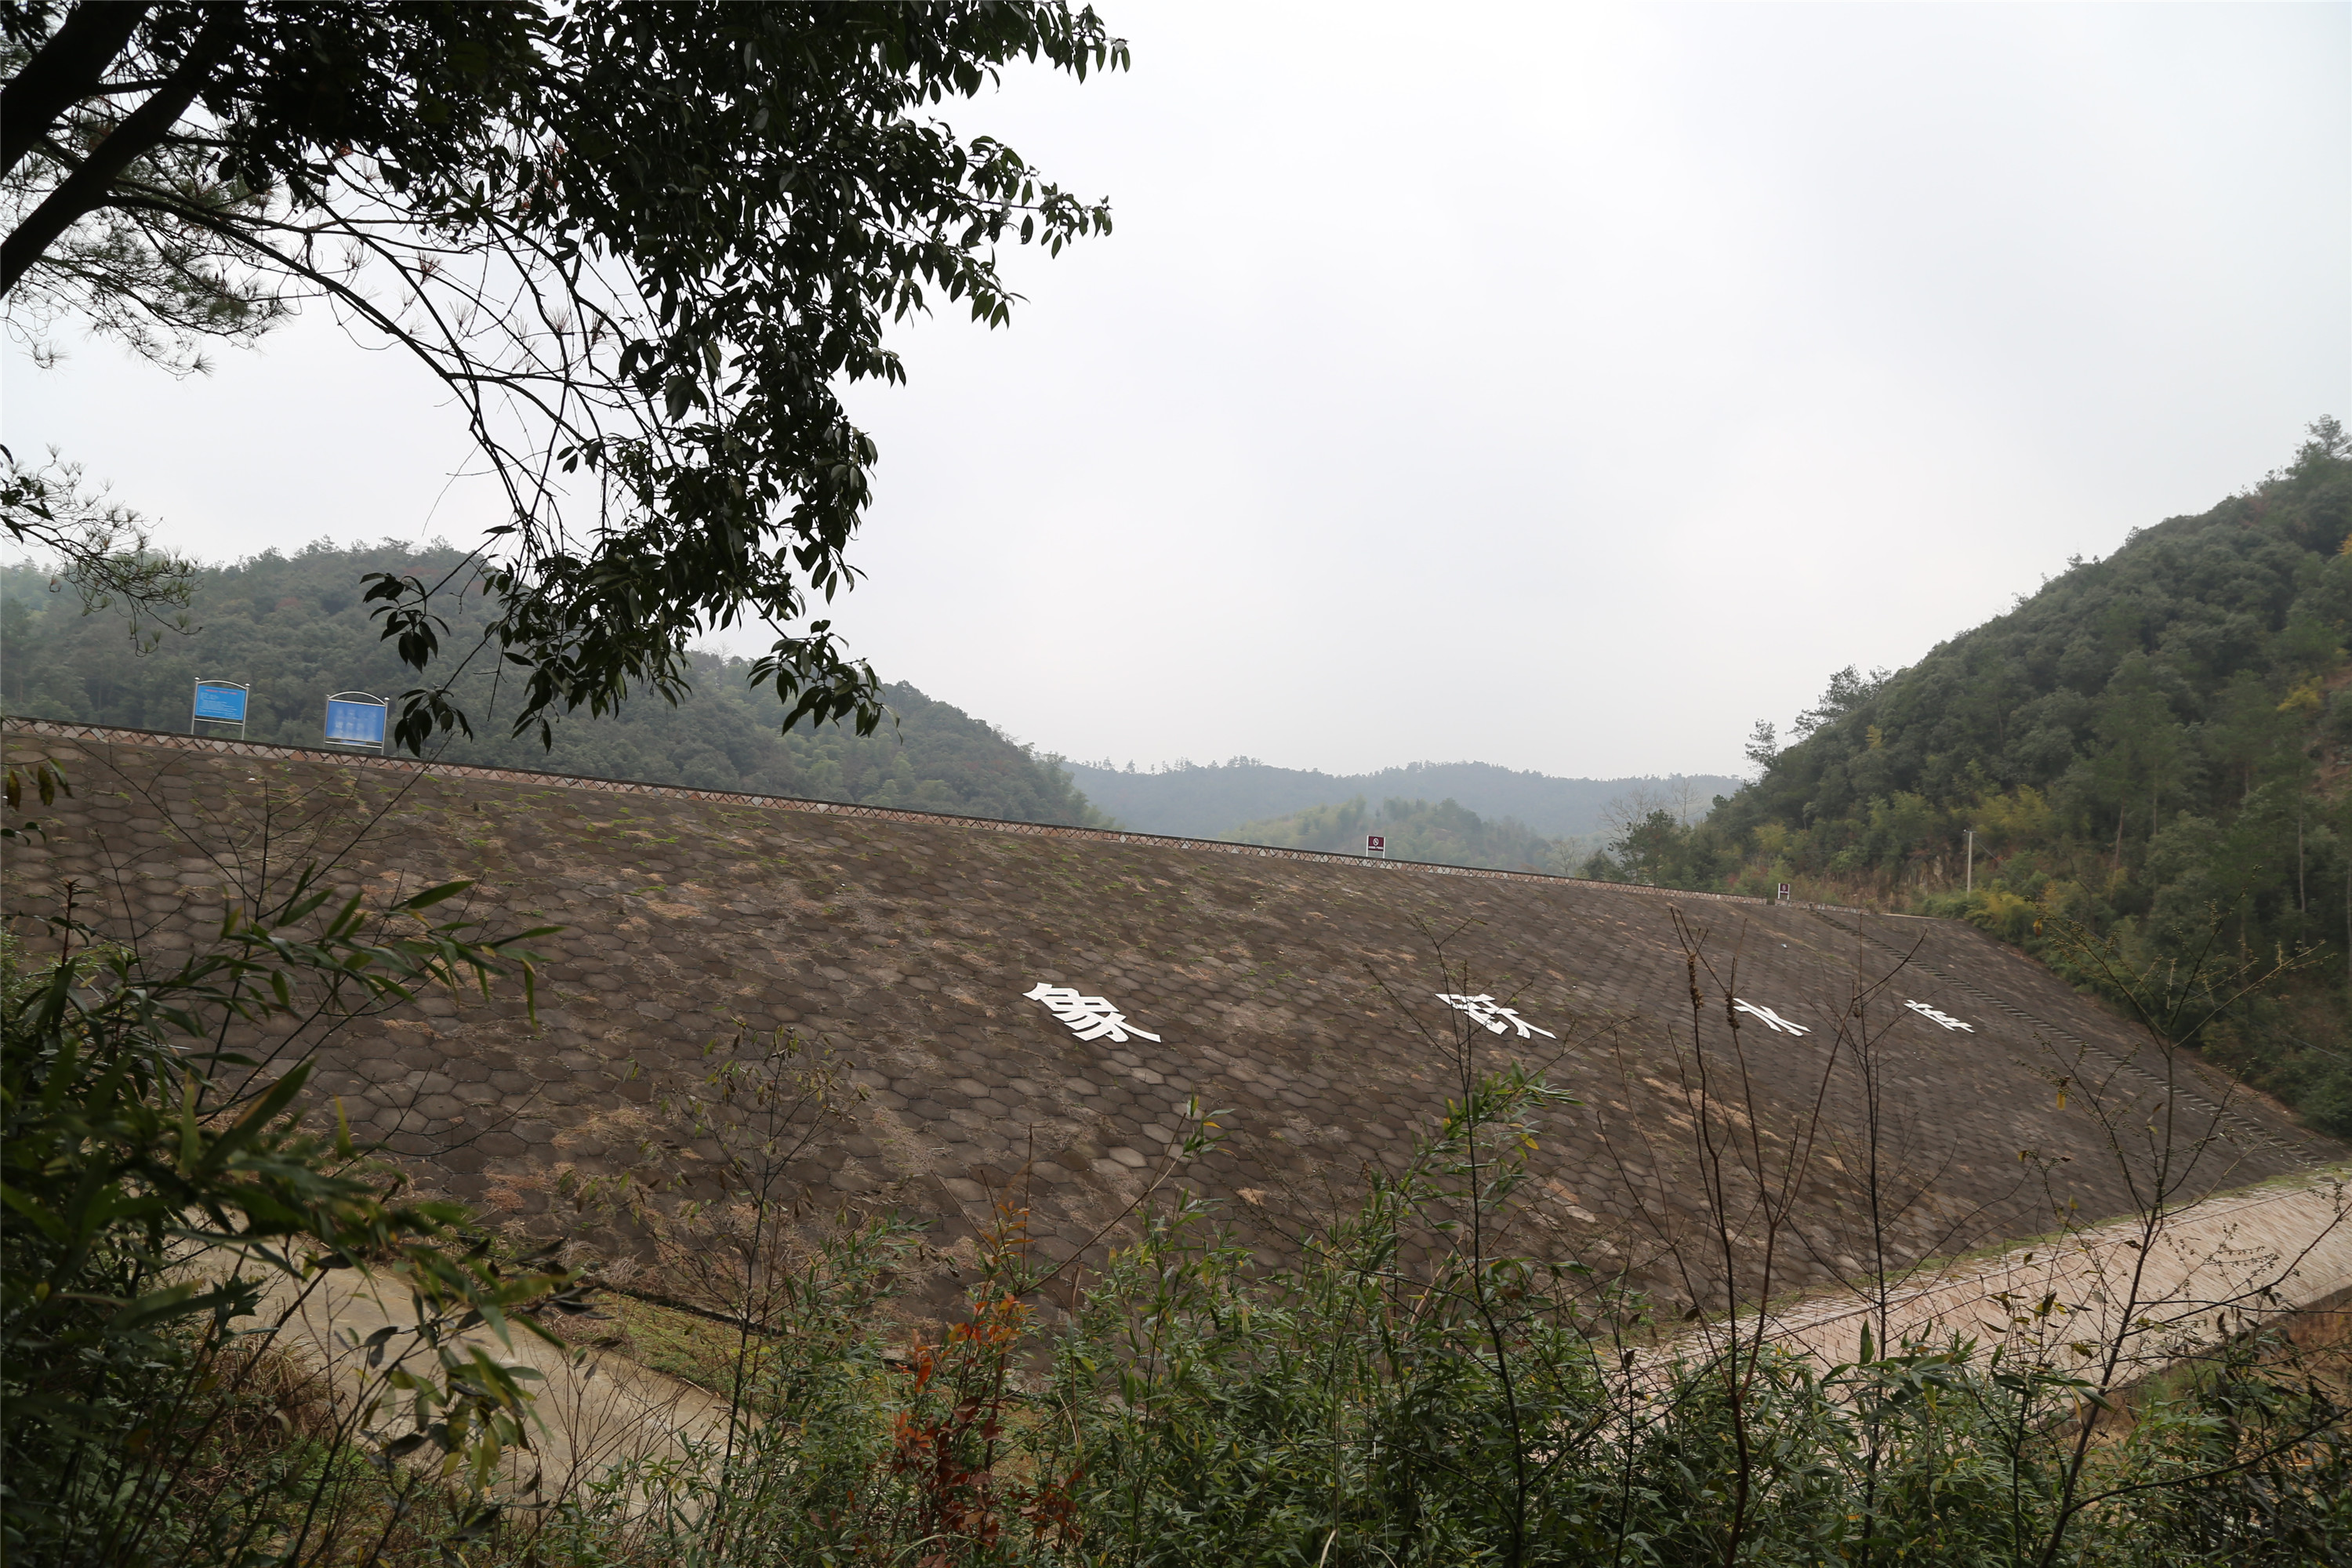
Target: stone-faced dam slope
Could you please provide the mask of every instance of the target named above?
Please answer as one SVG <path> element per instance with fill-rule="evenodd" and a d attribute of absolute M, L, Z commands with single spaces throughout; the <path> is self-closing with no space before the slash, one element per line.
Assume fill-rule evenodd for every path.
<path fill-rule="evenodd" d="M 1786 1205 L 1769 1282 L 1775 1292 L 2131 1211 L 2166 1135 L 2184 1200 L 2345 1157 L 2247 1090 L 2174 1060 L 2039 966 L 1959 923 L 1486 873 L 408 763 L 49 724 L 12 723 L 7 760 L 57 759 L 73 784 L 47 844 L 11 851 L 5 883 L 12 927 L 37 953 L 68 880 L 84 916 L 173 962 L 217 931 L 223 908 L 310 863 L 374 903 L 460 876 L 479 879 L 468 910 L 494 929 L 561 924 L 541 940 L 536 1026 L 514 984 L 480 997 L 438 994 L 339 1026 L 233 1039 L 279 1069 L 315 1051 L 313 1087 L 417 1177 L 520 1233 L 656 1254 L 636 1222 L 579 1203 L 657 1168 L 690 1194 L 718 1196 L 720 1146 L 688 1123 L 716 1062 L 757 1060 L 783 1033 L 831 1053 L 841 1071 L 838 1112 L 795 1124 L 784 1184 L 808 1213 L 897 1210 L 930 1226 L 915 1309 L 942 1308 L 995 1197 L 1015 1194 L 1044 1257 L 1115 1245 L 1121 1211 L 1162 1168 L 1192 1100 L 1223 1110 L 1220 1142 L 1174 1178 L 1213 1199 L 1241 1241 L 1271 1262 L 1362 1192 L 1369 1169 L 1395 1170 L 1457 1089 L 1447 1042 L 1466 1037 L 1480 1068 L 1522 1063 L 1578 1102 L 1547 1111 L 1526 1192 L 1526 1243 L 1679 1300 L 1720 1300 L 1723 1268 L 1706 1267 L 1710 1168 L 1721 1170 L 1742 1289 L 1764 1285 L 1759 1204 Z M 1066 1022 L 1071 996 L 1105 999 L 1124 1023 Z M 1496 997 L 1493 1033 L 1439 995 Z"/>

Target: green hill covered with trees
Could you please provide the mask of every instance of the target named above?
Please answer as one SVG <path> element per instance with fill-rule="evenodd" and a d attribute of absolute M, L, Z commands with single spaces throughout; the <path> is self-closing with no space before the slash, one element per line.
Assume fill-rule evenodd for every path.
<path fill-rule="evenodd" d="M 1512 818 L 1487 819 L 1449 799 L 1434 804 L 1421 799 L 1389 799 L 1375 812 L 1360 795 L 1337 805 L 1318 805 L 1275 819 L 1245 825 L 1222 836 L 1244 842 L 1330 852 L 1364 853 L 1366 835 L 1384 835 L 1388 858 L 1548 872 L 1560 869 L 1557 845 Z"/>
<path fill-rule="evenodd" d="M 1657 885 L 1755 892 L 1787 880 L 1803 896 L 1963 917 L 2030 950 L 2042 951 L 2052 921 L 2071 922 L 2109 938 L 2123 963 L 2168 973 L 2300 955 L 2291 973 L 2202 1033 L 2208 1054 L 2340 1135 L 2352 1124 L 2352 440 L 2332 418 L 2316 424 L 2291 466 L 2206 511 L 2138 530 L 2107 559 L 2079 560 L 2015 607 L 1895 673 L 1841 670 L 1785 748 L 1760 724 L 1749 749 L 1761 775 L 1688 830 L 1654 817 L 1622 833 L 1594 870 Z"/>
<path fill-rule="evenodd" d="M 0 569 L 0 703 L 10 714 L 164 730 L 187 730 L 193 684 L 200 676 L 251 683 L 249 739 L 291 744 L 319 745 L 326 695 L 344 689 L 394 695 L 414 682 L 359 598 L 362 573 L 390 571 L 432 576 L 457 559 L 455 551 L 388 545 L 347 549 L 318 544 L 291 556 L 272 552 L 195 574 L 187 635 L 170 633 L 142 653 L 121 616 L 84 613 L 80 596 L 28 566 Z M 898 719 L 866 738 L 835 724 L 777 733 L 782 712 L 772 693 L 748 685 L 746 659 L 698 654 L 693 691 L 676 707 L 642 692 L 608 719 L 577 715 L 557 725 L 553 749 L 505 734 L 512 696 L 493 690 L 497 665 L 485 656 L 458 689 L 478 733 L 453 737 L 440 754 L 443 760 L 1022 820 L 1081 825 L 1103 821 L 1053 758 L 1014 742 L 990 725 L 901 683 L 886 688 L 886 700 Z M 456 612 L 444 649 L 468 648 L 479 633 L 478 609 L 471 624 Z"/>

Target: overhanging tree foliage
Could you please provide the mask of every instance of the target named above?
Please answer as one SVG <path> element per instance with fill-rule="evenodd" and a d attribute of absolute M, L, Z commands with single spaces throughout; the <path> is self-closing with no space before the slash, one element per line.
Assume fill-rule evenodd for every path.
<path fill-rule="evenodd" d="M 810 615 L 855 578 L 845 552 L 869 499 L 876 447 L 840 405 L 845 383 L 904 378 L 884 329 L 941 296 L 999 325 L 1014 301 L 996 266 L 1003 244 L 1062 245 L 1110 226 L 1108 205 L 1073 198 L 992 138 L 961 139 L 929 112 L 1026 59 L 1076 73 L 1126 65 L 1127 50 L 1089 9 L 969 0 L 939 5 L 310 4 L 19 4 L 0 5 L 9 75 L 0 105 L 8 228 L 0 271 L 11 326 L 36 347 L 60 319 L 83 318 L 167 367 L 194 367 L 207 341 L 246 341 L 305 300 L 325 303 L 356 333 L 404 347 L 450 389 L 504 494 L 509 518 L 463 569 L 437 578 L 382 576 L 368 590 L 406 662 L 425 670 L 448 626 L 436 597 L 478 590 L 498 606 L 482 645 L 520 677 L 517 734 L 579 708 L 604 714 L 635 688 L 682 692 L 694 637 L 742 620 L 780 633 L 756 671 L 796 718 L 879 720 L 878 679 Z M 468 721 L 442 677 L 405 694 L 396 732 L 409 748 Z M 16 538 L 68 549 L 75 541 L 40 516 L 37 479 L 11 487 L 6 520 Z"/>

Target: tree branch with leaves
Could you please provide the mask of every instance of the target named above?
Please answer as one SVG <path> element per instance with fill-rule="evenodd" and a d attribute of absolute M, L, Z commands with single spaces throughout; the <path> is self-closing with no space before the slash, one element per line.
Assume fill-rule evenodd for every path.
<path fill-rule="evenodd" d="M 480 593 L 498 606 L 487 634 L 459 659 L 497 658 L 522 689 L 511 729 L 547 736 L 564 713 L 607 713 L 634 691 L 683 692 L 694 639 L 740 623 L 776 633 L 753 678 L 777 691 L 783 723 L 847 718 L 869 732 L 882 715 L 877 677 L 845 651 L 821 608 L 857 579 L 846 551 L 870 501 L 877 447 L 839 401 L 847 384 L 906 376 L 885 330 L 943 300 L 997 327 L 1018 300 L 998 269 L 1003 246 L 1061 247 L 1110 228 L 1108 205 L 1079 200 L 992 137 L 961 138 L 933 113 L 1027 61 L 1078 75 L 1126 66 L 1127 48 L 1092 12 L 1058 4 L 677 5 L 164 4 L 62 6 L 38 0 L 2 7 L 7 220 L 0 287 L 11 328 L 39 353 L 59 321 L 80 318 L 166 366 L 196 367 L 205 342 L 244 342 L 304 303 L 331 310 L 357 339 L 408 352 L 453 395 L 507 513 L 464 566 L 434 581 L 388 574 L 370 584 L 385 635 L 425 679 L 403 696 L 395 735 L 409 749 L 472 725 L 439 665 L 446 595 Z M 7 526 L 22 541 L 29 516 L 11 501 Z"/>

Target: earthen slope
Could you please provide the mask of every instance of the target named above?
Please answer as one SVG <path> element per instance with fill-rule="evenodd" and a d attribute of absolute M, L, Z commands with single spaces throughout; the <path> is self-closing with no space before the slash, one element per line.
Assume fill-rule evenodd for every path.
<path fill-rule="evenodd" d="M 1793 1205 L 1769 1283 L 1789 1289 L 1890 1260 L 1951 1253 L 2134 1208 L 2168 1104 L 2170 1160 L 2190 1196 L 2343 1158 L 2344 1152 L 2221 1082 L 2198 1080 L 2042 969 L 1965 926 L 1530 878 L 1490 878 L 1075 834 L 1001 833 L 948 819 L 864 819 L 774 803 L 702 799 L 120 738 L 72 740 L 12 729 L 8 757 L 56 756 L 75 782 L 48 845 L 11 855 L 6 888 L 13 925 L 37 948 L 69 880 L 88 914 L 168 955 L 205 942 L 226 903 L 306 862 L 375 900 L 459 876 L 478 879 L 472 911 L 495 926 L 562 925 L 541 941 L 537 1023 L 517 995 L 429 997 L 315 1038 L 299 1032 L 240 1041 L 280 1066 L 316 1051 L 315 1088 L 421 1178 L 530 1236 L 594 1228 L 573 1196 L 658 1165 L 690 1191 L 718 1192 L 717 1154 L 683 1112 L 718 1061 L 760 1053 L 784 1033 L 833 1053 L 850 1095 L 797 1149 L 785 1178 L 809 1210 L 893 1208 L 929 1225 L 935 1270 L 917 1292 L 943 1302 L 996 1195 L 1018 1194 L 1043 1257 L 1095 1247 L 1185 1132 L 1188 1104 L 1223 1110 L 1219 1144 L 1179 1176 L 1218 1200 L 1242 1240 L 1270 1261 L 1360 1189 L 1368 1168 L 1395 1168 L 1453 1091 L 1443 1043 L 1468 1021 L 1437 994 L 1492 995 L 1529 1026 L 1472 1034 L 1482 1064 L 1525 1063 L 1570 1096 L 1532 1156 L 1541 1244 L 1678 1298 L 1720 1294 L 1673 1250 L 1707 1230 L 1706 1160 L 1693 1096 L 1703 1067 L 1717 1116 L 1754 1135 L 1725 1190 Z M 1128 1037 L 1087 1038 L 1031 994 L 1047 985 L 1109 1001 Z M 625 1221 L 598 1234 L 608 1249 L 633 1245 Z"/>

